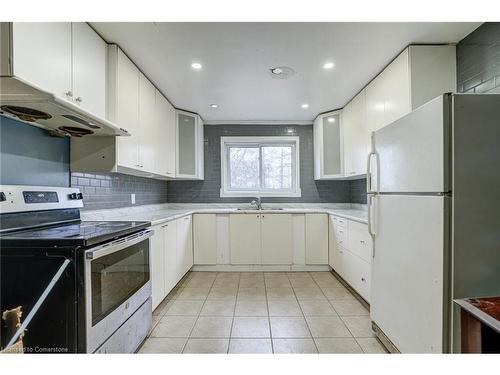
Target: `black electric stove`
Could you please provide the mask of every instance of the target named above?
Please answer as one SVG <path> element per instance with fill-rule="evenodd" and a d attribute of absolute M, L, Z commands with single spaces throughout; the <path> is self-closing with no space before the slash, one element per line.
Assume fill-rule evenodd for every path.
<path fill-rule="evenodd" d="M 148 333 L 151 323 L 151 286 L 149 268 L 149 238 L 152 234 L 149 221 L 80 221 L 80 210 L 83 206 L 82 195 L 78 189 L 0 185 L 0 314 L 20 306 L 22 310 L 23 345 L 25 353 L 120 352 L 133 352 Z M 16 342 L 15 330 L 0 320 L 0 350 Z"/>
<path fill-rule="evenodd" d="M 149 227 L 151 223 L 142 221 L 79 221 L 62 224 L 13 231 L 0 235 L 2 245 L 23 246 L 23 244 L 45 246 L 66 247 L 71 246 L 82 247 L 86 247 L 122 237 Z"/>

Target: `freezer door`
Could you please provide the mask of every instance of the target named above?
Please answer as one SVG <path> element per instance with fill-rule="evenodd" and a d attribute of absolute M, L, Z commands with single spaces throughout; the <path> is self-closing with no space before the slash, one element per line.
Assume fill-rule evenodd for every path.
<path fill-rule="evenodd" d="M 379 130 L 374 133 L 374 150 L 376 154 L 372 159 L 372 190 L 377 190 L 377 185 L 380 192 L 449 192 L 448 174 L 449 126 L 449 95 L 443 95 L 429 102 L 407 115 Z"/>
<path fill-rule="evenodd" d="M 371 318 L 402 353 L 439 353 L 446 350 L 443 344 L 446 330 L 443 324 L 445 314 L 443 301 L 446 297 L 444 280 L 446 269 L 444 217 L 447 197 L 429 196 L 379 195 L 374 198 L 372 212 L 375 235 L 374 240 L 375 253 L 372 262 Z"/>

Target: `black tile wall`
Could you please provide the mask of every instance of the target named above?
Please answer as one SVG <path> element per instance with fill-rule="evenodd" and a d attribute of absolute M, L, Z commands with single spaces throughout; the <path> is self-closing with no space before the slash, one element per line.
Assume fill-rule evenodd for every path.
<path fill-rule="evenodd" d="M 136 205 L 167 203 L 167 182 L 165 181 L 127 175 L 117 173 L 103 174 L 71 173 L 71 187 L 79 187 L 84 196 L 84 209 L 105 209 L 132 206 L 131 199 L 131 193 L 135 194 Z"/>
<path fill-rule="evenodd" d="M 289 202 L 320 203 L 324 202 L 333 203 L 351 203 L 351 186 L 354 181 L 315 181 L 313 177 L 313 136 L 312 125 L 307 126 L 265 125 L 209 125 L 204 127 L 205 149 L 205 179 L 201 181 L 169 181 L 167 192 L 169 203 L 217 203 L 224 202 L 228 203 L 247 202 L 249 198 L 220 198 L 221 176 L 221 167 L 220 162 L 221 158 L 220 141 L 220 136 L 299 136 L 300 142 L 300 184 L 302 192 L 302 198 L 263 198 L 264 202 L 282 203 Z M 360 193 L 356 190 L 356 196 Z"/>
<path fill-rule="evenodd" d="M 482 25 L 473 32 L 463 39 L 457 45 L 457 91 L 464 93 L 500 93 L 500 21 L 493 23 L 486 23 Z"/>

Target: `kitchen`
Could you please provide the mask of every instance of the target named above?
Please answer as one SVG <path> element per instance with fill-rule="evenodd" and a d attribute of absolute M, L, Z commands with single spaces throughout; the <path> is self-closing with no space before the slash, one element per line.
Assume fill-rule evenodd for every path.
<path fill-rule="evenodd" d="M 17 352 L 124 353 L 457 353 L 474 352 L 499 353 L 499 318 L 478 308 L 481 303 L 496 303 L 500 294 L 500 264 L 498 223 L 500 80 L 500 24 L 495 22 L 413 23 L 288 23 L 50 22 L 40 23 L 0 22 L 1 194 L 0 208 L 2 351 Z"/>

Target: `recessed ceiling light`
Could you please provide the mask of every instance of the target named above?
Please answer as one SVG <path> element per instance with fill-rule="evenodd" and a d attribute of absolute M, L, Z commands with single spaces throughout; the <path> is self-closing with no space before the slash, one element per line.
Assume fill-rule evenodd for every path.
<path fill-rule="evenodd" d="M 201 70 L 202 68 L 202 64 L 198 62 L 193 62 L 191 65 L 192 69 L 197 70 Z"/>
<path fill-rule="evenodd" d="M 328 117 L 328 122 L 333 123 L 335 122 L 335 118 L 334 117 L 330 117 L 329 119 Z"/>
<path fill-rule="evenodd" d="M 334 69 L 335 64 L 332 62 L 328 62 L 323 65 L 323 69 L 328 70 L 332 69 L 333 67 Z"/>
<path fill-rule="evenodd" d="M 309 108 L 309 104 L 305 103 L 301 105 L 301 108 L 305 109 Z"/>
<path fill-rule="evenodd" d="M 210 104 L 210 107 L 214 109 L 218 108 L 218 105 L 216 104 Z"/>
<path fill-rule="evenodd" d="M 292 77 L 295 73 L 295 72 L 291 67 L 285 66 L 280 66 L 276 67 L 269 68 L 269 72 L 272 78 L 277 79 L 286 79 Z"/>

